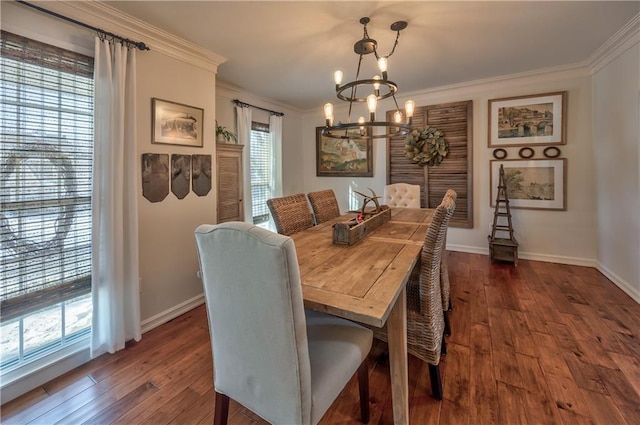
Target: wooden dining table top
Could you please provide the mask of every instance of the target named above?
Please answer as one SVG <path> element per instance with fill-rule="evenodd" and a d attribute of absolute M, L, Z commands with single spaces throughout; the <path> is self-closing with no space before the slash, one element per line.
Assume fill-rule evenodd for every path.
<path fill-rule="evenodd" d="M 363 239 L 350 246 L 333 244 L 332 225 L 340 221 L 347 221 L 354 217 L 356 213 L 348 213 L 337 218 L 292 235 L 296 248 L 301 276 L 303 294 L 306 307 L 377 327 L 383 327 L 389 314 L 419 257 L 425 234 L 435 210 L 425 209 L 392 208 L 392 218 Z"/>

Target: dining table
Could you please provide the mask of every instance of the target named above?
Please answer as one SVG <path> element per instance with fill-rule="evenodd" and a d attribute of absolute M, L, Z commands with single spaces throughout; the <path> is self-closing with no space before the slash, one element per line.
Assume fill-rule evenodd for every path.
<path fill-rule="evenodd" d="M 394 424 L 409 424 L 409 412 L 406 321 L 406 283 L 419 258 L 425 235 L 435 210 L 416 208 L 391 208 L 391 218 L 353 245 L 333 244 L 333 225 L 338 222 L 351 220 L 359 214 L 351 212 L 292 235 L 298 259 L 305 307 L 376 327 L 387 326 Z"/>

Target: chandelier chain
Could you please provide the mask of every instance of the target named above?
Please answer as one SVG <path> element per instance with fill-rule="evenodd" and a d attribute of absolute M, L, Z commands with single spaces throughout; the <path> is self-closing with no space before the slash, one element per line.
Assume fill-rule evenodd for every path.
<path fill-rule="evenodd" d="M 395 51 L 396 47 L 397 46 L 399 41 L 400 31 L 397 31 L 397 33 L 395 41 L 393 47 L 391 51 L 388 55 L 387 58 L 392 56 Z M 377 58 L 377 54 L 376 52 L 376 56 Z"/>

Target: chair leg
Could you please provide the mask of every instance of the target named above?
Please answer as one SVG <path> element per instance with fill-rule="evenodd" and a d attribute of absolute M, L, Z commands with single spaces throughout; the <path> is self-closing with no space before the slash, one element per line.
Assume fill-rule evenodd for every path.
<path fill-rule="evenodd" d="M 360 366 L 358 370 L 358 380 L 360 400 L 361 418 L 361 422 L 365 424 L 369 423 L 369 387 L 368 366 L 367 359 L 365 359 Z"/>
<path fill-rule="evenodd" d="M 448 304 L 448 311 L 452 311 L 453 310 L 451 298 L 450 297 Z"/>
<path fill-rule="evenodd" d="M 441 348 L 441 355 L 446 355 L 447 353 L 447 348 L 446 341 L 444 333 L 442 337 Z"/>
<path fill-rule="evenodd" d="M 215 402 L 214 421 L 214 425 L 227 425 L 229 406 L 229 397 L 216 391 L 215 392 Z"/>
<path fill-rule="evenodd" d="M 428 364 L 433 397 L 438 400 L 443 400 L 443 394 L 442 383 L 439 365 Z"/>
<path fill-rule="evenodd" d="M 447 336 L 451 336 L 451 330 L 448 311 L 443 311 L 444 321 L 444 334 Z"/>

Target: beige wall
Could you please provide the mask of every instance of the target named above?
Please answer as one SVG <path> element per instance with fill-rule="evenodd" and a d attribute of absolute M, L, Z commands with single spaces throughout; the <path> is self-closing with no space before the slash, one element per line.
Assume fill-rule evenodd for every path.
<path fill-rule="evenodd" d="M 210 154 L 215 165 L 215 73 L 153 51 L 138 54 L 137 104 L 138 112 L 138 154 L 149 153 L 184 154 Z M 171 193 L 161 202 L 152 203 L 139 194 L 139 230 L 141 291 L 141 316 L 145 325 L 157 315 L 164 315 L 166 311 L 179 307 L 182 303 L 201 302 L 202 284 L 195 274 L 199 268 L 193 232 L 199 224 L 216 222 L 215 173 L 212 177 L 212 189 L 208 195 L 200 197 L 191 191 L 182 201 Z M 151 101 L 153 97 L 204 108 L 204 148 L 198 148 L 155 144 L 151 144 Z"/>
<path fill-rule="evenodd" d="M 593 109 L 594 113 L 593 126 L 594 133 L 592 151 L 595 158 L 596 189 L 598 194 L 598 219 L 597 223 L 598 249 L 597 259 L 601 270 L 640 303 L 640 121 L 640 42 L 637 36 L 634 43 L 626 49 L 622 49 L 616 57 L 596 72 L 593 78 Z"/>
<path fill-rule="evenodd" d="M 593 171 L 594 165 L 591 149 L 591 77 L 586 67 L 567 71 L 552 72 L 540 75 L 484 81 L 428 92 L 405 94 L 397 100 L 402 103 L 409 97 L 416 101 L 417 106 L 468 100 L 473 100 L 473 131 L 474 229 L 451 228 L 448 237 L 448 249 L 470 252 L 488 253 L 487 236 L 491 230 L 494 209 L 490 207 L 490 192 L 489 169 L 493 149 L 488 147 L 487 137 L 488 115 L 488 99 L 568 90 L 567 145 L 559 146 L 562 152 L 561 157 L 568 158 L 567 177 L 567 211 L 512 210 L 513 223 L 520 246 L 520 258 L 526 258 L 595 266 L 596 251 L 595 184 Z M 339 198 L 342 210 L 347 207 L 351 198 L 350 189 L 360 190 L 370 187 L 381 195 L 386 181 L 386 140 L 374 141 L 374 178 L 332 178 L 315 176 L 315 127 L 324 123 L 322 113 L 318 107 L 318 112 L 305 116 L 303 141 L 305 146 L 304 171 L 305 191 L 327 188 L 333 188 Z M 518 158 L 518 148 L 506 148 L 509 158 Z M 543 158 L 542 149 L 536 146 L 534 158 Z"/>

